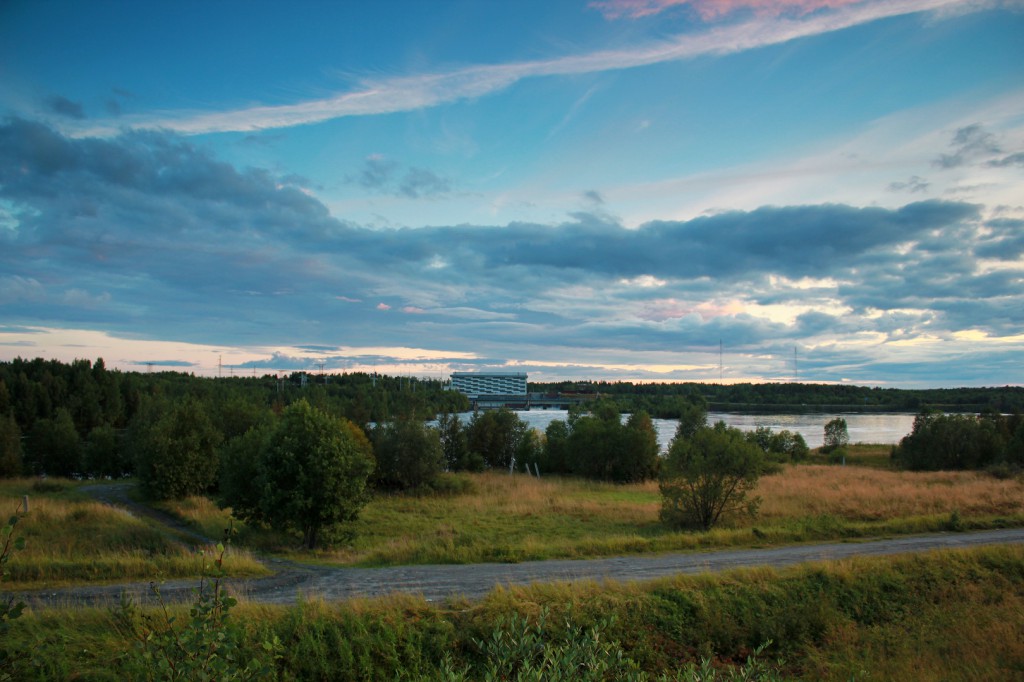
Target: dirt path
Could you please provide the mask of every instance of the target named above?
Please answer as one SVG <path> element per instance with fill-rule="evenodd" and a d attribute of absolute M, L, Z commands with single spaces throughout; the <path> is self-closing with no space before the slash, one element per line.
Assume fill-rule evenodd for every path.
<path fill-rule="evenodd" d="M 359 596 L 376 596 L 399 592 L 419 595 L 436 602 L 452 596 L 481 597 L 499 585 L 522 585 L 541 582 L 598 580 L 639 581 L 683 573 L 692 574 L 758 566 L 784 567 L 807 562 L 922 552 L 940 549 L 976 547 L 986 545 L 1024 543 L 1024 529 L 1003 529 L 989 531 L 920 535 L 861 542 L 833 543 L 648 556 L 633 556 L 586 560 L 560 560 L 506 564 L 426 565 L 380 568 L 332 568 L 303 565 L 277 559 L 263 559 L 276 574 L 266 578 L 229 581 L 232 592 L 258 603 L 290 604 L 309 597 L 333 601 Z M 57 607 L 81 604 L 116 604 L 123 593 L 140 602 L 151 601 L 150 582 L 115 585 L 78 587 L 21 594 L 21 598 L 38 607 Z M 198 582 L 194 579 L 161 583 L 161 594 L 169 601 L 189 599 Z M 128 501 L 127 506 L 134 513 L 142 513 L 142 506 Z M 173 519 L 175 531 L 181 531 L 179 520 Z M 122 504 L 111 495 L 110 503 Z"/>

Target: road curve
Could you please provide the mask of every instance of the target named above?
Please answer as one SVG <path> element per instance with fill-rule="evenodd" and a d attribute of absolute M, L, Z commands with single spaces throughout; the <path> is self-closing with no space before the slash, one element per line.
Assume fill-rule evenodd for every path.
<path fill-rule="evenodd" d="M 287 562 L 269 562 L 278 571 L 269 578 L 230 581 L 230 590 L 249 601 L 276 604 L 293 604 L 303 599 L 323 599 L 328 601 L 402 593 L 416 594 L 435 602 L 456 596 L 479 598 L 498 586 L 551 582 L 592 580 L 639 581 L 680 574 L 692 574 L 756 567 L 785 567 L 801 563 L 995 545 L 1024 543 L 1024 528 L 959 533 L 943 533 L 892 538 L 861 542 L 839 542 L 754 549 L 747 549 L 581 560 L 558 560 L 516 563 L 453 565 L 424 565 L 378 568 L 336 568 L 305 566 Z M 132 583 L 119 585 L 88 586 L 20 593 L 20 598 L 37 607 L 57 607 L 84 604 L 116 604 L 123 594 L 130 596 L 139 604 L 151 601 L 150 583 Z M 159 587 L 166 601 L 189 600 L 197 583 L 193 580 L 166 582 Z"/>

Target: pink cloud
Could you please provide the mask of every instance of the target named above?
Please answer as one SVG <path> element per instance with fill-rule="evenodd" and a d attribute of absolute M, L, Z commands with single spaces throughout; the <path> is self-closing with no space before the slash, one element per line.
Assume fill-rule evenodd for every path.
<path fill-rule="evenodd" d="M 402 308 L 402 312 L 409 314 L 423 314 L 427 311 L 421 308 L 413 306 L 406 306 Z"/>
<path fill-rule="evenodd" d="M 705 21 L 715 20 L 738 11 L 747 10 L 761 16 L 776 16 L 784 14 L 793 14 L 801 16 L 823 9 L 837 8 L 864 2 L 864 0 L 594 0 L 589 6 L 599 11 L 608 19 L 628 18 L 633 19 L 654 15 L 673 7 L 686 6 L 693 10 Z"/>
<path fill-rule="evenodd" d="M 384 311 L 390 310 L 391 306 L 385 303 L 381 302 L 376 307 L 376 309 Z"/>

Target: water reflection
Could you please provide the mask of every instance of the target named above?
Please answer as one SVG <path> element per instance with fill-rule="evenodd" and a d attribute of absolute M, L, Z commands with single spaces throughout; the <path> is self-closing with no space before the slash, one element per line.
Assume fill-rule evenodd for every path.
<path fill-rule="evenodd" d="M 746 414 L 711 412 L 708 416 L 709 423 L 720 421 L 744 431 L 751 431 L 762 425 L 776 432 L 785 429 L 801 434 L 811 449 L 823 444 L 824 424 L 839 415 L 846 420 L 851 444 L 856 442 L 895 444 L 912 430 L 914 414 L 863 414 L 859 413 L 837 414 Z M 514 411 L 518 416 L 533 428 L 544 431 L 553 420 L 567 420 L 567 410 L 540 410 Z M 658 434 L 659 445 L 664 452 L 675 433 L 677 420 L 655 419 L 654 424 Z M 459 415 L 464 424 L 469 422 L 473 413 L 464 413 Z"/>

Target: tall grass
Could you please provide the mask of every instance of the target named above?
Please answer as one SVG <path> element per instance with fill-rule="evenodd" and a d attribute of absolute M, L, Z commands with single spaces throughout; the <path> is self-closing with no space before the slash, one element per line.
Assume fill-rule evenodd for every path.
<path fill-rule="evenodd" d="M 343 679 L 362 680 L 437 679 L 446 659 L 457 667 L 480 664 L 494 649 L 480 645 L 514 617 L 536 624 L 544 617 L 543 641 L 571 653 L 573 636 L 582 628 L 600 626 L 603 637 L 650 674 L 673 674 L 688 663 L 708 656 L 717 668 L 742 662 L 755 648 L 771 639 L 772 644 L 762 657 L 790 679 L 825 680 L 873 679 L 956 680 L 1019 680 L 1024 666 L 1024 546 L 938 552 L 906 557 L 861 559 L 776 570 L 744 570 L 722 575 L 680 576 L 641 584 L 565 583 L 498 589 L 478 602 L 456 599 L 437 605 L 408 595 L 331 604 L 313 600 L 290 608 L 243 604 L 233 611 L 247 633 L 247 647 L 277 636 L 286 644 L 277 669 L 282 679 Z M 12 643 L 39 650 L 40 667 L 25 679 L 118 680 L 118 668 L 111 663 L 126 644 L 107 611 L 83 610 L 33 612 L 20 621 Z"/>
<path fill-rule="evenodd" d="M 22 588 L 57 585 L 74 582 L 128 580 L 198 576 L 202 569 L 202 561 L 193 550 L 178 543 L 145 520 L 136 517 L 124 510 L 93 501 L 77 491 L 78 482 L 49 480 L 44 484 L 32 479 L 0 480 L 0 513 L 14 512 L 25 494 L 29 497 L 30 511 L 18 526 L 18 532 L 26 538 L 26 548 L 14 556 L 8 565 L 11 582 Z M 233 551 L 227 562 L 227 569 L 236 575 L 263 573 L 263 569 L 246 550 Z"/>
<path fill-rule="evenodd" d="M 355 540 L 351 545 L 310 555 L 299 550 L 297 540 L 240 525 L 240 543 L 302 558 L 341 564 L 386 565 L 417 563 L 460 563 L 575 558 L 808 541 L 948 530 L 955 512 L 958 527 L 975 529 L 1024 524 L 1024 480 L 1001 480 L 976 472 L 907 472 L 848 466 L 803 465 L 786 467 L 778 474 L 762 478 L 756 493 L 764 499 L 758 519 L 734 518 L 708 533 L 672 533 L 658 521 L 660 501 L 657 483 L 618 485 L 556 477 L 541 478 L 493 472 L 461 476 L 463 493 L 447 496 L 378 494 L 364 509 L 354 526 Z M 210 533 L 224 527 L 230 516 L 202 497 L 174 503 L 171 510 Z"/>

